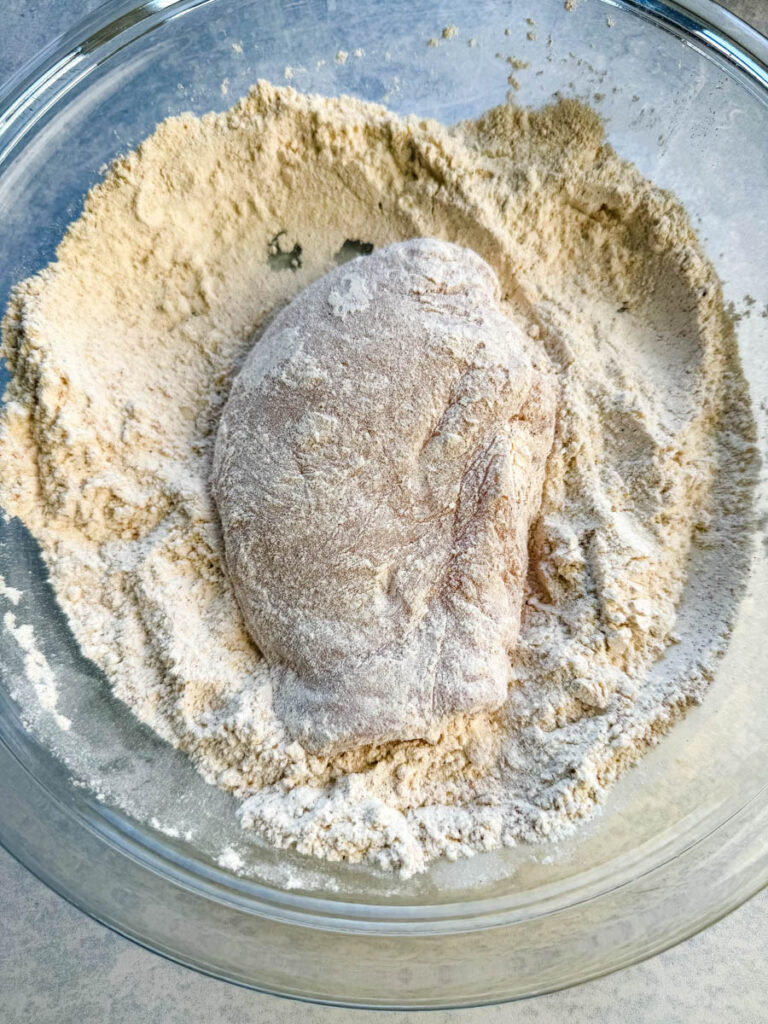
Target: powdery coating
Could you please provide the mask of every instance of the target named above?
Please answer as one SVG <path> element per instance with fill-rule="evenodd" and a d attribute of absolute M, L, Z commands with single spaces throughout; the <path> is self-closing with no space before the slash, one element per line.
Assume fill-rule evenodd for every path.
<path fill-rule="evenodd" d="M 57 597 L 85 654 L 103 668 L 116 693 L 147 724 L 190 755 L 206 778 L 242 799 L 242 822 L 270 842 L 331 860 L 362 861 L 411 873 L 437 858 L 561 836 L 594 811 L 614 779 L 701 697 L 722 637 L 705 617 L 692 624 L 690 646 L 675 646 L 678 604 L 687 579 L 689 553 L 696 535 L 717 548 L 723 569 L 711 592 L 717 608 L 736 590 L 753 461 L 749 404 L 719 283 L 681 206 L 607 146 L 598 115 L 571 100 L 534 112 L 504 105 L 453 129 L 352 100 L 306 96 L 262 83 L 227 113 L 167 120 L 137 151 L 117 160 L 64 237 L 54 264 L 16 288 L 4 322 L 3 345 L 12 377 L 0 424 L 0 497 L 6 510 L 21 517 L 40 542 Z M 408 741 L 315 757 L 287 734 L 271 698 L 280 675 L 259 656 L 244 627 L 224 566 L 223 545 L 208 486 L 219 415 L 234 378 L 268 316 L 329 270 L 347 238 L 384 246 L 422 235 L 471 247 L 497 274 L 508 314 L 539 338 L 559 383 L 557 424 L 532 537 L 531 563 L 508 700 L 497 713 L 453 720 L 435 743 Z M 283 251 L 302 245 L 300 266 L 274 271 L 266 258 L 279 231 Z"/>
<path fill-rule="evenodd" d="M 423 239 L 397 244 L 337 269 L 300 294 L 269 326 L 236 378 L 219 426 L 212 482 L 222 523 L 230 577 L 249 632 L 269 662 L 288 667 L 276 690 L 276 711 L 305 748 L 317 754 L 391 740 L 437 739 L 450 716 L 496 710 L 505 700 L 510 675 L 509 654 L 517 639 L 527 566 L 528 530 L 540 500 L 545 460 L 553 441 L 555 398 L 544 355 L 500 308 L 500 289 L 493 271 L 473 252 L 445 242 Z"/>

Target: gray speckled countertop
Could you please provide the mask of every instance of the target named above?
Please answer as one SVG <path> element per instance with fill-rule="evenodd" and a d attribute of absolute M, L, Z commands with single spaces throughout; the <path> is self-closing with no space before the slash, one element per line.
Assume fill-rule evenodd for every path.
<path fill-rule="evenodd" d="M 82 915 L 0 850 L 0 1024 L 200 1024 L 261 1022 L 275 1024 L 303 1019 L 322 1024 L 351 1024 L 356 1021 L 407 1023 L 417 1019 L 414 1013 L 370 1013 L 305 1006 L 253 993 L 198 975 L 139 948 Z M 719 923 L 681 945 L 638 966 L 571 990 L 515 1004 L 465 1011 L 439 1012 L 428 1019 L 436 1024 L 469 1024 L 507 1022 L 645 1024 L 721 1024 L 765 1024 L 768 1020 L 768 973 L 764 954 L 768 947 L 768 890 Z M 71 22 L 99 5 L 93 0 L 2 0 L 0 19 L 0 76 L 5 77 Z M 768 0 L 729 0 L 727 6 L 768 34 Z"/>

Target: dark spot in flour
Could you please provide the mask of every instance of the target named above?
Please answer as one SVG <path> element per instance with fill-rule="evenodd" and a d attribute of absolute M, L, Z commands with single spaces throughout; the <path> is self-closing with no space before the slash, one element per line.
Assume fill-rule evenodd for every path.
<path fill-rule="evenodd" d="M 286 230 L 281 230 L 269 241 L 267 249 L 267 262 L 272 270 L 277 271 L 288 269 L 295 270 L 301 267 L 302 246 L 298 242 L 290 249 L 284 249 L 280 240 L 286 235 Z"/>
<path fill-rule="evenodd" d="M 364 242 L 359 240 L 347 239 L 336 253 L 334 259 L 337 265 L 341 265 L 359 256 L 370 255 L 373 251 L 374 247 L 372 243 Z"/>

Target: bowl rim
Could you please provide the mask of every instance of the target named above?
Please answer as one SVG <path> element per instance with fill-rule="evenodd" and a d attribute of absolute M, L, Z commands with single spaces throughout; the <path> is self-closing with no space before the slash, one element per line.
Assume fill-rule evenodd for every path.
<path fill-rule="evenodd" d="M 78 810 L 58 792 L 59 784 L 43 763 L 30 737 L 28 748 L 4 726 L 3 702 L 0 698 L 0 764 L 21 766 L 54 804 L 111 849 L 145 870 L 234 910 L 296 926 L 334 932 L 412 936 L 473 931 L 509 925 L 553 913 L 573 905 L 572 885 L 544 897 L 537 889 L 536 914 L 513 901 L 499 907 L 499 899 L 430 904 L 365 904 L 292 893 L 239 877 L 226 870 L 189 857 L 137 830 L 128 816 L 87 798 Z M 161 23 L 208 4 L 210 0 L 108 0 L 51 42 L 0 86 L 0 171 L 12 160 L 17 146 L 43 115 L 95 66 Z M 603 4 L 626 11 L 680 38 L 703 56 L 722 65 L 768 108 L 768 38 L 711 0 L 602 0 Z M 663 853 L 644 874 L 655 872 L 685 855 L 728 824 L 740 828 L 765 810 L 765 787 L 710 823 L 702 834 L 702 819 L 696 821 L 697 840 L 683 833 L 671 847 L 660 842 Z M 0 818 L 0 843 L 42 880 L 89 915 L 139 943 L 146 943 L 74 895 L 54 868 L 24 855 L 24 845 Z M 768 863 L 754 875 L 753 885 L 735 895 L 731 905 L 718 907 L 705 923 L 696 923 L 670 941 L 627 961 L 636 962 L 691 935 L 742 903 L 768 882 Z M 600 898 L 640 877 L 624 864 L 622 876 L 601 875 L 599 883 L 586 892 L 580 887 L 580 900 Z M 177 953 L 148 945 L 175 960 L 205 970 Z M 609 971 L 592 971 L 580 981 Z"/>
<path fill-rule="evenodd" d="M 79 82 L 78 65 L 97 48 L 107 56 L 146 32 L 160 20 L 164 22 L 207 4 L 210 0 L 113 0 L 105 0 L 93 12 L 75 22 L 23 64 L 0 87 L 0 169 L 10 154 L 9 137 L 18 130 L 26 114 L 25 134 L 53 101 L 49 101 L 30 118 L 30 107 L 34 107 L 35 94 L 68 76 L 67 89 Z M 599 0 L 607 6 L 627 11 L 679 37 L 707 58 L 726 63 L 735 77 L 768 105 L 768 38 L 713 0 Z M 58 101 L 63 94 L 61 90 L 55 97 Z"/>

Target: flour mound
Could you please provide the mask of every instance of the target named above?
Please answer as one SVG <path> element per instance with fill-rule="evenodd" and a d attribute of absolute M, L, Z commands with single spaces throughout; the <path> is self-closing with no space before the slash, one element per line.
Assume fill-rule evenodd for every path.
<path fill-rule="evenodd" d="M 239 798 L 242 823 L 270 843 L 331 860 L 359 861 L 412 874 L 434 859 L 563 836 L 600 804 L 612 782 L 703 695 L 723 640 L 721 610 L 735 599 L 753 467 L 750 405 L 719 283 L 681 205 L 611 150 L 596 113 L 567 99 L 535 112 L 504 105 L 452 128 L 346 98 L 308 96 L 262 83 L 225 114 L 170 118 L 134 152 L 116 161 L 62 241 L 53 264 L 15 289 L 4 323 L 3 349 L 12 377 L 0 422 L 0 499 L 38 538 L 56 595 L 85 654 L 104 670 L 117 696 L 159 734 L 189 754 L 205 778 Z M 262 656 L 248 633 L 226 569 L 221 530 L 209 487 L 218 421 L 240 368 L 268 337 L 269 318 L 330 271 L 348 249 L 379 249 L 417 237 L 439 238 L 476 252 L 498 278 L 511 357 L 525 364 L 515 324 L 523 324 L 546 355 L 558 391 L 555 434 L 531 531 L 518 639 L 509 659 L 509 691 L 499 710 L 452 717 L 434 740 L 366 744 L 320 756 L 295 739 L 284 718 L 285 666 Z M 697 537 L 714 552 L 713 617 L 697 615 L 678 645 L 678 614 Z M 325 314 L 346 331 L 363 303 L 363 258 L 339 272 Z M 460 464 L 435 458 L 438 480 L 455 481 Z M 516 616 L 492 612 L 500 644 Z M 489 272 L 474 269 L 488 296 L 495 293 Z M 307 441 L 327 428 L 323 421 L 306 425 Z M 317 666 L 313 641 L 299 655 Z M 431 295 L 437 307 L 463 299 Z M 479 416 L 478 432 L 499 418 Z"/>
<path fill-rule="evenodd" d="M 250 634 L 269 662 L 288 667 L 276 691 L 276 709 L 294 737 L 315 754 L 393 740 L 436 739 L 451 716 L 497 710 L 507 696 L 510 652 L 517 640 L 527 567 L 528 531 L 540 501 L 544 467 L 554 432 L 554 387 L 545 371 L 546 357 L 501 309 L 497 276 L 474 252 L 445 242 L 424 239 L 396 244 L 336 269 L 300 294 L 269 326 L 236 378 L 220 423 L 213 467 L 213 488 L 222 522 L 230 578 Z"/>

